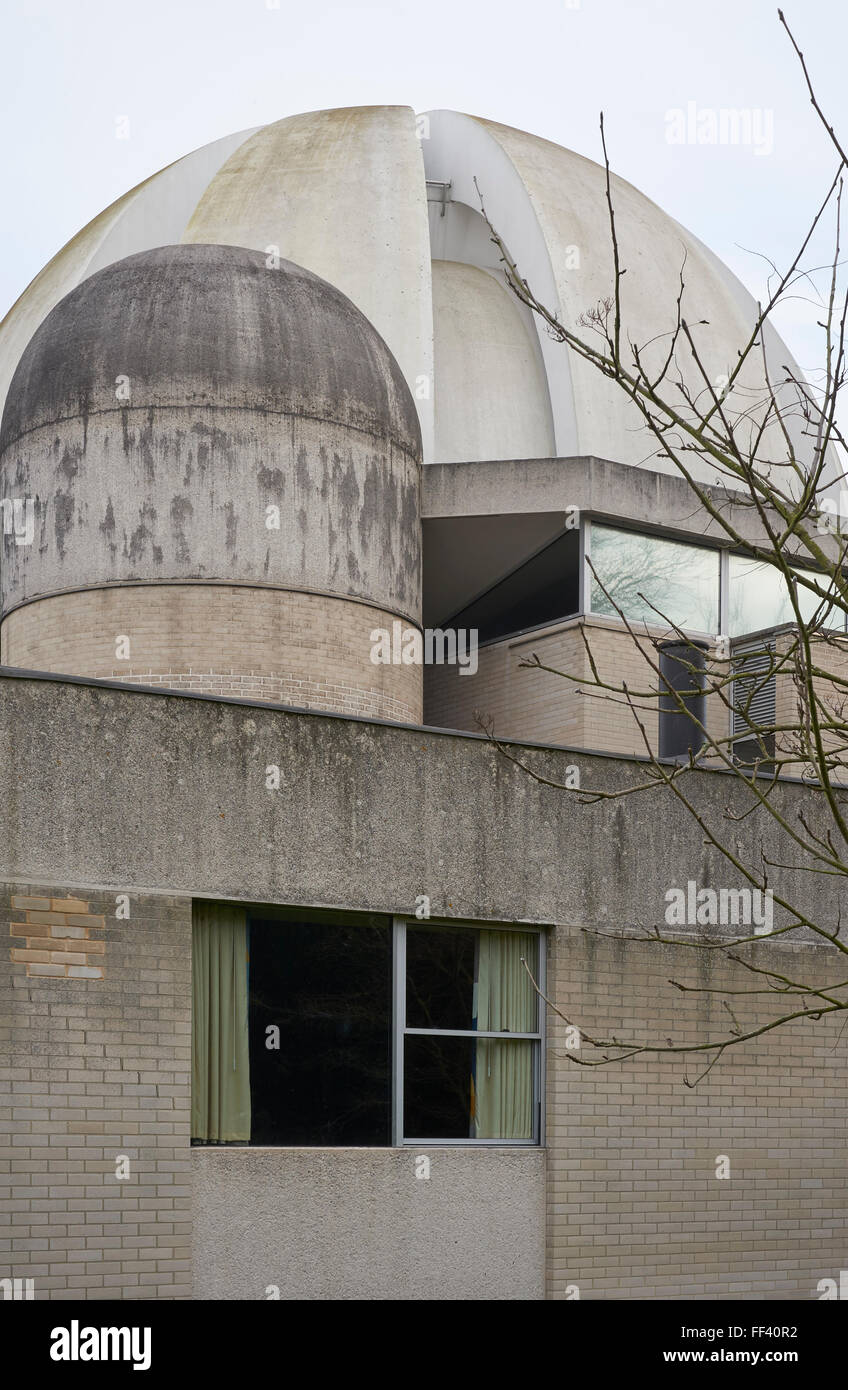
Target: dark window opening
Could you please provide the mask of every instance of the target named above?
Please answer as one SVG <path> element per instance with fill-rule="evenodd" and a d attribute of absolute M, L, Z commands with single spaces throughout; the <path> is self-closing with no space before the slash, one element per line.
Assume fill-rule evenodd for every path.
<path fill-rule="evenodd" d="M 441 627 L 477 629 L 479 643 L 483 644 L 556 622 L 577 614 L 579 610 L 579 575 L 580 553 L 579 532 L 569 528 L 475 599 Z"/>
<path fill-rule="evenodd" d="M 192 1085 L 191 1131 L 192 1143 L 324 1147 L 381 1146 L 414 1141 L 540 1143 L 541 1014 L 533 980 L 545 974 L 540 931 L 408 922 L 379 915 L 299 909 L 247 909 L 240 904 L 197 900 L 192 907 Z"/>
<path fill-rule="evenodd" d="M 659 713 L 659 756 L 688 761 L 690 755 L 698 754 L 705 742 L 706 704 L 705 643 L 670 641 L 659 644 L 660 686 Z"/>
<path fill-rule="evenodd" d="M 475 1004 L 474 993 L 477 950 L 477 933 L 463 929 L 441 929 L 418 926 L 407 932 L 407 948 L 406 1025 L 411 1028 L 458 1030 L 474 1028 L 475 1024 Z"/>
<path fill-rule="evenodd" d="M 733 762 L 747 771 L 769 774 L 773 773 L 776 767 L 775 756 L 775 736 L 771 733 L 764 733 L 757 737 L 736 740 L 733 745 Z"/>
<path fill-rule="evenodd" d="M 392 943 L 390 927 L 343 926 L 314 923 L 250 920 L 249 1005 L 250 1083 L 252 1110 L 251 1143 L 274 1145 L 388 1145 L 391 1141 L 391 1007 Z"/>

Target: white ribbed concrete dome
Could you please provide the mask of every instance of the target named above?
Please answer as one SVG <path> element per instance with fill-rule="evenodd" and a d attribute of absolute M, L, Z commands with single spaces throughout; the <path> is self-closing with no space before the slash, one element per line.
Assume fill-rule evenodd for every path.
<path fill-rule="evenodd" d="M 475 117 L 440 110 L 419 118 L 407 107 L 365 107 L 306 113 L 219 140 L 183 158 L 126 194 L 79 233 L 34 280 L 0 325 L 0 403 L 28 340 L 53 306 L 83 279 L 124 256 L 178 242 L 238 245 L 294 261 L 338 287 L 364 312 L 392 350 L 417 401 L 426 463 L 590 454 L 633 465 L 647 462 L 655 447 L 620 390 L 574 353 L 553 341 L 507 289 L 482 216 L 475 177 L 488 213 L 535 292 L 570 327 L 611 290 L 612 264 L 603 168 L 541 138 Z M 624 180 L 613 178 L 613 195 L 626 274 L 623 284 L 625 324 L 641 344 L 668 332 L 674 322 L 677 278 L 685 254 L 689 318 L 710 320 L 698 333 L 704 362 L 711 379 L 729 373 L 754 321 L 755 303 L 734 276 L 699 241 Z M 759 357 L 734 404 L 743 409 L 764 386 Z M 766 341 L 776 370 L 793 359 L 770 329 Z M 680 367 L 694 390 L 704 389 L 686 355 Z M 651 458 L 652 469 L 674 468 Z"/>

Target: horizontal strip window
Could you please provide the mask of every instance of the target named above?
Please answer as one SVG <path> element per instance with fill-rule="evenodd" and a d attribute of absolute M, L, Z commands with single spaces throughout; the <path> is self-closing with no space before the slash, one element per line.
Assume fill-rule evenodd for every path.
<path fill-rule="evenodd" d="M 731 638 L 797 622 L 785 576 L 775 566 L 740 555 L 730 554 L 729 561 L 730 595 L 729 630 Z M 845 630 L 846 614 L 843 608 L 830 603 L 803 584 L 796 584 L 796 593 L 801 616 L 805 624 L 814 624 L 823 629 L 836 631 Z M 828 576 L 814 570 L 798 566 L 795 573 L 813 582 L 826 596 L 829 586 Z"/>
<path fill-rule="evenodd" d="M 591 569 L 586 578 L 591 613 L 659 626 L 669 625 L 690 633 L 715 634 L 721 631 L 720 581 L 721 552 L 715 548 L 592 522 L 588 531 Z M 771 564 L 733 553 L 728 556 L 726 628 L 732 638 L 796 622 L 788 585 L 781 571 Z M 800 582 L 795 587 L 803 623 L 828 631 L 846 630 L 846 612 L 837 604 L 828 602 L 829 577 L 807 567 L 795 566 L 796 575 L 812 581 L 822 590 L 824 598 Z"/>
<path fill-rule="evenodd" d="M 376 916 L 245 909 L 237 905 L 195 902 L 193 923 L 192 1142 L 284 1146 L 384 1146 L 414 1142 L 536 1144 L 541 1143 L 542 1015 L 534 980 L 544 989 L 542 937 L 538 930 L 443 925 Z"/>
<path fill-rule="evenodd" d="M 716 549 L 633 531 L 622 530 L 592 522 L 590 551 L 591 569 L 588 579 L 591 612 L 603 616 L 620 617 L 660 626 L 670 625 L 687 631 L 711 634 L 719 632 L 720 598 L 720 551 Z"/>

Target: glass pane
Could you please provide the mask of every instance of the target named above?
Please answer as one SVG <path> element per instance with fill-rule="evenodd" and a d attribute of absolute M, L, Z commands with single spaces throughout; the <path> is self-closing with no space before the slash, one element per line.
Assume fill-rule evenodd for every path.
<path fill-rule="evenodd" d="M 536 994 L 523 961 L 538 980 L 539 933 L 435 927 L 408 924 L 407 933 L 407 1027 L 462 1030 L 479 1028 L 493 1031 L 528 1032 L 537 1031 Z"/>
<path fill-rule="evenodd" d="M 823 601 L 801 585 L 797 585 L 797 591 L 802 618 L 809 625 L 820 608 L 819 627 L 834 630 L 842 630 L 845 625 L 845 611 L 836 605 L 824 606 Z M 806 569 L 799 568 L 799 573 L 809 576 L 825 593 L 830 588 L 828 576 Z"/>
<path fill-rule="evenodd" d="M 731 555 L 729 560 L 730 610 L 729 627 L 731 637 L 755 632 L 793 621 L 794 616 L 783 577 L 773 566 L 743 556 Z"/>
<path fill-rule="evenodd" d="M 730 555 L 730 636 L 738 636 L 796 621 L 784 576 L 773 566 L 737 555 Z M 797 589 L 801 613 L 805 623 L 810 623 L 822 602 L 815 594 L 799 585 Z M 839 607 L 833 606 L 823 611 L 819 626 L 839 630 L 844 627 L 844 613 Z M 810 576 L 821 588 L 828 589 L 827 576 L 799 567 L 799 573 Z"/>
<path fill-rule="evenodd" d="M 250 927 L 249 1022 L 252 1114 L 251 1141 L 257 1145 L 388 1145 L 391 1141 L 390 1077 L 392 942 L 390 928 L 253 920 Z"/>
<path fill-rule="evenodd" d="M 591 533 L 591 561 L 598 578 L 590 572 L 592 613 L 617 617 L 616 605 L 630 620 L 641 620 L 663 626 L 664 619 L 684 629 L 708 633 L 717 632 L 719 623 L 720 556 L 717 550 L 592 524 Z"/>
<path fill-rule="evenodd" d="M 524 1139 L 532 1142 L 534 1110 L 534 1042 L 522 1040 L 496 1040 L 444 1037 L 436 1035 L 407 1035 L 404 1044 L 404 1134 L 409 1139 Z"/>

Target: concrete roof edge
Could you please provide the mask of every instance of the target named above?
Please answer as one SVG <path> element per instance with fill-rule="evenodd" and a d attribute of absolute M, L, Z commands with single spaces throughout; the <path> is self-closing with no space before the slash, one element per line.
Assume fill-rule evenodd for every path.
<path fill-rule="evenodd" d="M 486 734 L 427 725 L 407 723 L 380 718 L 299 707 L 276 702 L 216 695 L 195 691 L 143 685 L 139 683 L 26 669 L 0 665 L 0 681 L 15 680 L 70 685 L 128 693 L 228 705 L 347 723 L 365 724 L 403 731 L 484 743 L 491 742 Z M 649 763 L 650 759 L 642 755 L 615 753 L 603 750 L 504 737 L 497 740 L 502 746 L 531 749 L 640 765 Z M 783 776 L 778 779 L 781 783 L 799 785 L 815 791 L 815 784 L 795 776 Z M 696 769 L 699 773 L 723 776 L 734 775 L 730 769 L 701 767 Z M 665 765 L 674 766 L 673 759 L 657 759 Z M 757 775 L 771 782 L 767 774 Z"/>

